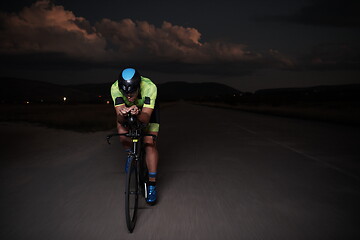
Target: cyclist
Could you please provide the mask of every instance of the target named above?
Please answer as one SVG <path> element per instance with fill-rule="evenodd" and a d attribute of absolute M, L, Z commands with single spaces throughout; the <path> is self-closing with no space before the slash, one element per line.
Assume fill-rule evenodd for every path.
<path fill-rule="evenodd" d="M 159 119 L 158 108 L 155 103 L 157 95 L 157 86 L 148 78 L 141 76 L 137 70 L 133 68 L 125 68 L 119 75 L 118 80 L 114 82 L 111 88 L 111 93 L 114 104 L 117 117 L 117 129 L 119 134 L 128 132 L 127 128 L 123 126 L 125 116 L 129 113 L 133 115 L 137 115 L 138 120 L 143 123 L 147 124 L 146 132 L 157 136 L 159 129 Z M 146 163 L 149 171 L 148 175 L 149 175 L 146 201 L 150 204 L 155 204 L 157 198 L 156 181 L 158 158 L 158 152 L 156 144 L 152 137 L 146 136 L 144 139 L 146 154 Z M 130 151 L 131 143 L 131 139 L 125 136 L 120 136 L 120 140 L 126 151 Z M 127 173 L 128 164 L 126 164 L 125 170 Z"/>

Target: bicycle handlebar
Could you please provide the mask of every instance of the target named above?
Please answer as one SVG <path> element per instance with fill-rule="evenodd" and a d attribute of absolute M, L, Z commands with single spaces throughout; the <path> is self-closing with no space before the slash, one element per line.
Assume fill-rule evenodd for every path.
<path fill-rule="evenodd" d="M 123 134 L 116 133 L 108 135 L 106 139 L 107 139 L 108 144 L 111 144 L 110 141 L 111 138 L 115 136 L 121 136 L 134 137 L 134 135 L 133 135 L 129 132 L 125 133 L 121 133 Z M 155 141 L 157 140 L 157 136 L 153 134 L 141 134 L 142 138 L 144 136 L 149 136 L 153 137 L 154 142 Z"/>
<path fill-rule="evenodd" d="M 109 145 L 110 143 L 110 138 L 114 136 L 126 136 L 132 138 L 138 138 L 146 136 L 150 136 L 154 138 L 153 139 L 155 142 L 157 138 L 157 136 L 153 134 L 144 134 L 143 135 L 142 130 L 146 125 L 138 120 L 134 115 L 132 115 L 129 113 L 125 120 L 124 125 L 123 123 L 124 126 L 129 128 L 130 130 L 129 132 L 120 134 L 118 133 L 111 134 L 107 136 L 107 141 Z"/>

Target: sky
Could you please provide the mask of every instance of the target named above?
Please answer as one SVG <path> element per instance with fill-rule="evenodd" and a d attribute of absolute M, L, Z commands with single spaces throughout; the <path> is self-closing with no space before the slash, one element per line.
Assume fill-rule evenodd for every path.
<path fill-rule="evenodd" d="M 227 0 L 218 1 L 158 0 L 148 1 L 96 0 L 24 0 L 10 1 L 4 0 L 0 4 L 0 76 L 24 78 L 63 84 L 102 83 L 115 81 L 122 68 L 132 66 L 138 69 L 141 74 L 150 78 L 156 83 L 175 81 L 200 82 L 219 82 L 236 88 L 242 91 L 254 91 L 265 88 L 298 87 L 339 84 L 360 83 L 360 2 L 347 0 L 274 0 L 270 1 L 262 0 L 243 1 Z"/>

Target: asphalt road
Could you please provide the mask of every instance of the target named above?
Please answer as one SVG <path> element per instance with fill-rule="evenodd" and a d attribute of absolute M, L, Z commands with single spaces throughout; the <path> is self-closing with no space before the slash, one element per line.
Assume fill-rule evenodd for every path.
<path fill-rule="evenodd" d="M 159 203 L 151 208 L 142 201 L 135 233 L 129 234 L 126 227 L 124 212 L 124 167 L 125 157 L 117 140 L 110 146 L 104 141 L 108 132 L 85 134 L 50 129 L 24 124 L 0 123 L 1 167 L 1 197 L 0 201 L 1 223 L 1 239 L 53 239 L 182 239 L 360 239 L 359 219 L 360 213 L 360 128 L 326 123 L 292 119 L 177 103 L 162 109 L 159 145 L 160 157 L 158 185 L 159 191 Z"/>

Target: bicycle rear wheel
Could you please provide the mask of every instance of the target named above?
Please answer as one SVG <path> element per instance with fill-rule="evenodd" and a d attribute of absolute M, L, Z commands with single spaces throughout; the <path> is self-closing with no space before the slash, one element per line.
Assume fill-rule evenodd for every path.
<path fill-rule="evenodd" d="M 138 204 L 138 198 L 139 192 L 138 185 L 139 187 L 138 180 L 138 174 L 137 165 L 136 167 L 137 162 L 135 161 L 134 156 L 129 156 L 130 160 L 129 161 L 129 166 L 128 171 L 126 176 L 125 195 L 125 209 L 126 221 L 129 232 L 132 233 L 135 226 L 137 214 Z"/>

